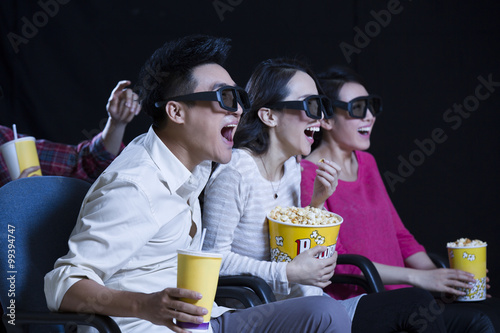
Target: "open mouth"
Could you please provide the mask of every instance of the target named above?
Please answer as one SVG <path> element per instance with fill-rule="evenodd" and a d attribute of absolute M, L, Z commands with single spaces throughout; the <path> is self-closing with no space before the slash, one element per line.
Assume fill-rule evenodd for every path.
<path fill-rule="evenodd" d="M 362 128 L 358 128 L 358 133 L 360 133 L 362 135 L 369 135 L 371 130 L 371 127 L 360 127 Z"/>
<path fill-rule="evenodd" d="M 232 142 L 233 140 L 233 133 L 237 125 L 235 124 L 229 124 L 225 126 L 224 126 L 221 131 L 221 135 L 229 142 Z"/>
<path fill-rule="evenodd" d="M 307 137 L 309 138 L 313 138 L 313 136 L 315 132 L 319 132 L 320 130 L 320 128 L 318 127 L 310 127 L 306 128 L 304 132 Z"/>

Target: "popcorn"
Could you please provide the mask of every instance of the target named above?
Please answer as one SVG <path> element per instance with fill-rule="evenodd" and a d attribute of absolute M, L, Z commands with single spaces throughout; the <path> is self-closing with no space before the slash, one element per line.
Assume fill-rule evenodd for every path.
<path fill-rule="evenodd" d="M 488 244 L 487 243 L 477 239 L 473 240 L 471 240 L 468 238 L 461 238 L 453 242 L 449 242 L 447 243 L 447 247 L 470 247 L 485 246 Z"/>
<path fill-rule="evenodd" d="M 322 209 L 317 208 L 308 206 L 303 208 L 293 207 L 284 208 L 277 206 L 269 213 L 269 217 L 277 221 L 285 223 L 305 225 L 326 225 L 337 224 L 341 223 L 341 219 L 337 215 Z"/>

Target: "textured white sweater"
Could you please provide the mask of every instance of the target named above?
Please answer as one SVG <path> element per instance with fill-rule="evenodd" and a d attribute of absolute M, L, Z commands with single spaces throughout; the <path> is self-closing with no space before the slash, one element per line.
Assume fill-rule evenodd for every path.
<path fill-rule="evenodd" d="M 223 253 L 221 275 L 254 275 L 262 278 L 271 286 L 278 299 L 324 294 L 322 289 L 318 287 L 289 283 L 286 274 L 286 263 L 270 262 L 270 252 L 268 226 L 265 215 L 278 205 L 283 207 L 294 206 L 300 207 L 300 166 L 293 157 L 285 162 L 284 174 L 281 180 L 272 184 L 260 174 L 257 164 L 247 151 L 240 149 L 233 149 L 232 160 L 227 164 L 218 166 L 212 175 L 205 189 L 203 212 L 203 226 L 207 228 L 207 232 L 203 249 Z M 345 305 L 352 318 L 358 299 L 346 300 Z M 278 194 L 278 199 L 273 198 L 276 190 Z"/>

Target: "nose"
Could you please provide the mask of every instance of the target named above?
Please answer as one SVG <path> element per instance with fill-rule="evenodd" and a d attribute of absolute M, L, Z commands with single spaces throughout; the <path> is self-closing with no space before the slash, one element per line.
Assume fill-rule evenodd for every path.
<path fill-rule="evenodd" d="M 239 103 L 237 103 L 237 107 L 238 105 L 237 111 L 232 114 L 234 114 L 239 118 L 240 118 L 243 112 L 243 108 L 241 104 Z"/>
<path fill-rule="evenodd" d="M 371 120 L 375 118 L 373 114 L 373 112 L 371 108 L 368 108 L 365 116 L 364 120 Z"/>

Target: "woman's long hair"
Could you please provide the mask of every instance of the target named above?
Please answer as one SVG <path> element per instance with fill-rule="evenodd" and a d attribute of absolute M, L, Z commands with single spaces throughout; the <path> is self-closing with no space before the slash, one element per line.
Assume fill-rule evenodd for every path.
<path fill-rule="evenodd" d="M 260 119 L 258 115 L 259 109 L 275 103 L 284 100 L 289 93 L 288 83 L 298 70 L 306 73 L 312 77 L 320 94 L 323 94 L 316 77 L 306 64 L 299 60 L 283 58 L 264 60 L 256 68 L 252 74 L 246 86 L 246 91 L 248 92 L 252 106 L 251 109 L 243 114 L 240 121 L 234 137 L 234 147 L 239 148 L 245 148 L 249 149 L 258 155 L 265 153 L 269 147 L 269 129 Z"/>

